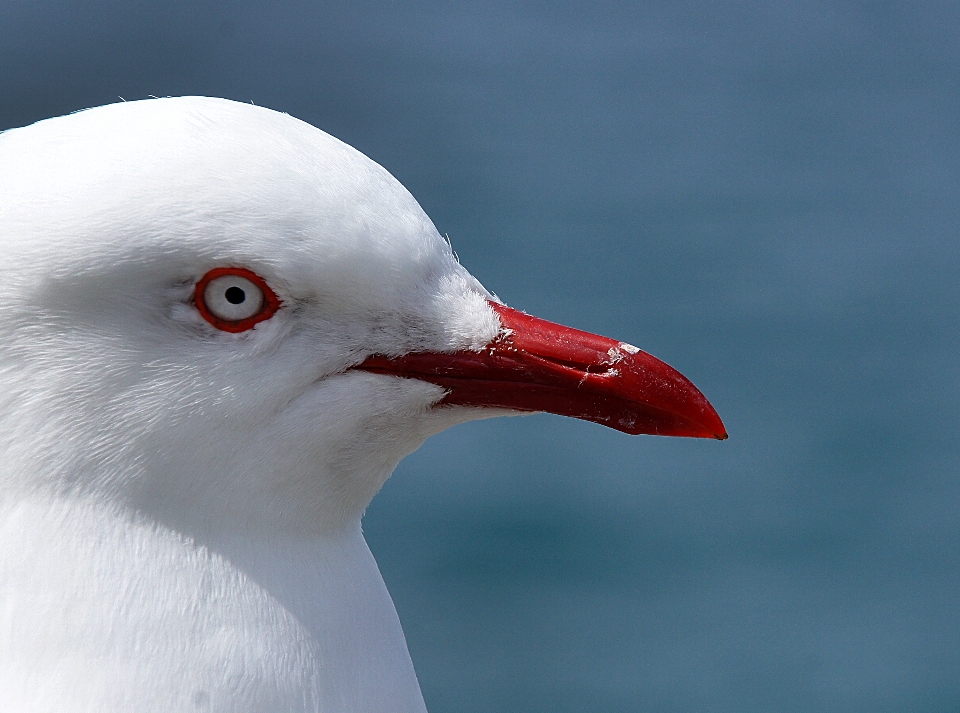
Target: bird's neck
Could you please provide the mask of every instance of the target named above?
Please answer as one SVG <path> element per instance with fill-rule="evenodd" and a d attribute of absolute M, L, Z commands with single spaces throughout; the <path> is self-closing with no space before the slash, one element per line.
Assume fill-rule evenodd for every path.
<path fill-rule="evenodd" d="M 268 705 L 263 710 L 348 710 L 360 713 L 424 713 L 425 708 L 395 609 L 361 532 L 359 520 L 332 531 L 294 535 L 282 532 L 207 529 L 202 536 L 183 532 L 110 503 L 52 495 L 7 502 L 0 525 L 0 547 L 23 565 L 0 567 L 0 582 L 22 570 L 22 581 L 13 586 L 12 616 L 28 631 L 50 628 L 52 640 L 31 634 L 36 650 L 58 650 L 89 670 L 91 682 L 107 675 L 144 678 L 160 694 L 180 695 L 184 681 L 161 678 L 180 669 L 192 671 L 190 686 L 214 698 L 232 693 L 230 672 L 240 661 L 258 682 L 250 694 L 272 700 L 285 691 L 284 704 Z M 77 620 L 111 622 L 71 640 L 65 652 L 62 633 L 70 622 L 53 625 L 67 610 Z M 168 664 L 136 656 L 138 650 L 167 651 L 176 657 Z M 115 661 L 102 661 L 102 651 L 117 652 Z"/>
<path fill-rule="evenodd" d="M 321 637 L 340 627 L 345 621 L 363 618 L 357 607 L 388 610 L 395 621 L 393 606 L 375 561 L 362 535 L 359 520 L 334 531 L 301 535 L 286 533 L 209 532 L 192 540 L 196 546 L 202 546 L 225 559 L 269 594 L 316 636 Z M 397 622 L 396 636 L 402 638 Z"/>
<path fill-rule="evenodd" d="M 362 535 L 359 520 L 337 531 L 304 537 L 283 535 L 248 539 L 237 533 L 208 540 L 204 545 L 223 556 L 262 588 L 301 623 L 319 648 L 321 687 L 329 698 L 334 691 L 341 699 L 354 701 L 354 710 L 387 711 L 423 711 L 423 703 L 398 616 L 375 561 Z"/>

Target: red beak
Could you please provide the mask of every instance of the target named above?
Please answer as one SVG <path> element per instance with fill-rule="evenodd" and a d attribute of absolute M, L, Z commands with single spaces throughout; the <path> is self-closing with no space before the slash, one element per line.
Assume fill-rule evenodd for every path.
<path fill-rule="evenodd" d="M 631 345 L 536 318 L 503 305 L 491 302 L 501 321 L 503 330 L 482 352 L 414 353 L 395 358 L 372 356 L 356 367 L 367 371 L 423 380 L 443 387 L 449 391 L 440 403 L 469 406 L 493 407 L 532 412 L 548 412 L 596 422 L 628 433 L 727 439 L 727 434 L 719 415 L 700 391 L 684 376 L 665 363 Z"/>

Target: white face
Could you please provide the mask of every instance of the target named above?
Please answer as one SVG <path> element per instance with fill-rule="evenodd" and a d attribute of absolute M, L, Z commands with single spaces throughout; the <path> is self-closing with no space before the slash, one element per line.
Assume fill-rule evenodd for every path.
<path fill-rule="evenodd" d="M 411 195 L 380 166 L 323 132 L 280 113 L 221 100 L 186 98 L 116 104 L 0 134 L 0 419 L 3 483 L 16 488 L 37 484 L 100 491 L 188 530 L 205 527 L 215 500 L 220 511 L 273 526 L 304 521 L 329 527 L 359 515 L 398 461 L 432 433 L 476 414 L 466 409 L 432 408 L 443 392 L 429 383 L 345 370 L 372 354 L 479 349 L 495 337 L 500 327 L 485 290 L 463 269 Z M 198 281 L 219 268 L 243 268 L 208 281 L 205 317 L 193 299 Z M 258 322 L 266 303 L 260 280 L 280 306 Z M 237 324 L 255 318 L 249 329 L 226 330 L 209 315 Z"/>

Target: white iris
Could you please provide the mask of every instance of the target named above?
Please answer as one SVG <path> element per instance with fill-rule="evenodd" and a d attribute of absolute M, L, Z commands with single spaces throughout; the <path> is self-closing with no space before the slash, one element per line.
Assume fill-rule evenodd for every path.
<path fill-rule="evenodd" d="M 213 315 L 220 319 L 230 321 L 238 321 L 250 318 L 256 315 L 261 311 L 264 301 L 264 296 L 262 290 L 250 280 L 238 275 L 224 275 L 213 280 L 206 286 L 203 297 L 207 308 Z"/>

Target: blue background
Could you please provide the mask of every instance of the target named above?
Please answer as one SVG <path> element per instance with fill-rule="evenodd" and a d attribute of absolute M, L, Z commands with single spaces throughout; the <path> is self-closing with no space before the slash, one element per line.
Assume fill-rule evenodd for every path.
<path fill-rule="evenodd" d="M 958 292 L 960 193 L 960 5 L 955 3 L 851 2 L 550 3 L 64 2 L 7 0 L 0 5 L 0 129 L 124 98 L 186 94 L 220 95 L 289 112 L 350 143 L 389 169 L 413 192 L 472 272 L 509 304 L 546 318 L 633 342 L 681 369 L 709 396 L 732 434 L 727 443 L 627 436 L 592 424 L 542 415 L 469 424 L 436 437 L 402 464 L 364 518 L 366 532 L 397 604 L 431 713 L 486 711 L 956 711 L 960 706 L 960 486 L 958 475 Z"/>

